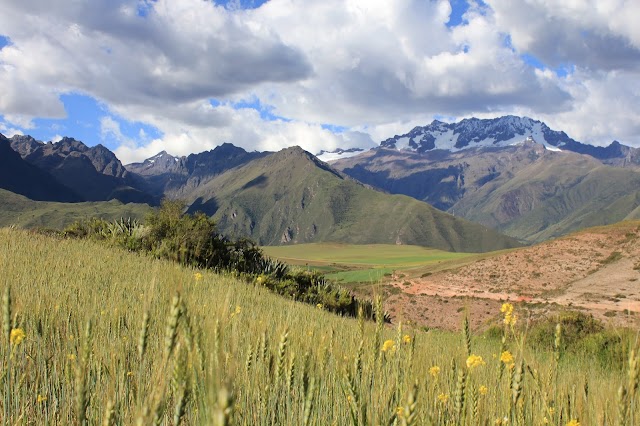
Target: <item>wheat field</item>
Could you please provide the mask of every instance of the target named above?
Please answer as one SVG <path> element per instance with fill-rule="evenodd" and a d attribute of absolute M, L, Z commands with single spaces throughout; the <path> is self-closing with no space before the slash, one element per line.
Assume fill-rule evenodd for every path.
<path fill-rule="evenodd" d="M 191 269 L 84 240 L 63 240 L 12 229 L 0 229 L 0 289 L 2 293 L 2 341 L 0 345 L 0 415 L 4 425 L 435 425 L 603 425 L 640 423 L 637 399 L 639 359 L 631 349 L 624 364 L 602 368 L 589 358 L 529 346 L 518 306 L 504 305 L 499 322 L 504 325 L 504 336 L 474 335 L 462 323 L 460 333 L 418 330 L 409 324 L 385 324 L 336 316 L 316 307 L 289 301 L 234 276 Z M 554 338 L 561 342 L 562 329 Z"/>

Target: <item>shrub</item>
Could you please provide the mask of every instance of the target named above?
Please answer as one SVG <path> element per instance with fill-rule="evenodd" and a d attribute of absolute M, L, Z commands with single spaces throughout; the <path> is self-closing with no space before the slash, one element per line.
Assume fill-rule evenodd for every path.
<path fill-rule="evenodd" d="M 602 322 L 590 315 L 575 311 L 567 311 L 556 316 L 547 318 L 540 321 L 533 325 L 529 335 L 529 340 L 532 345 L 547 349 L 553 349 L 556 324 L 560 323 L 562 331 L 562 350 L 574 350 L 579 342 L 587 337 L 603 331 L 604 329 Z"/>

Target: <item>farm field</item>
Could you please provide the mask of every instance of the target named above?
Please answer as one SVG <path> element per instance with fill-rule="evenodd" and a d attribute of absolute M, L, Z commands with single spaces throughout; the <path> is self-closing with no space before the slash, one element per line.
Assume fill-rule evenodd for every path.
<path fill-rule="evenodd" d="M 491 424 L 554 425 L 630 424 L 639 416 L 636 390 L 638 358 L 626 350 L 633 341 L 621 340 L 622 352 L 615 355 L 570 351 L 571 328 L 556 333 L 550 344 L 526 345 L 526 330 L 519 318 L 521 306 L 506 305 L 494 314 L 505 326 L 494 334 L 474 335 L 467 327 L 466 332 L 425 331 L 397 322 L 390 325 L 340 317 L 313 306 L 282 299 L 251 281 L 180 266 L 89 241 L 55 239 L 23 231 L 0 229 L 0 287 L 3 295 L 0 393 L 0 416 L 9 424 L 69 425 L 74 424 L 248 425 Z"/>
<path fill-rule="evenodd" d="M 383 280 L 386 276 L 390 279 L 394 272 L 406 275 L 412 275 L 455 265 L 465 260 L 474 259 L 485 254 L 456 253 L 416 246 L 376 244 L 364 245 L 355 245 L 332 243 L 315 243 L 285 246 L 275 246 L 263 247 L 264 252 L 269 256 L 291 265 L 304 266 L 318 270 L 326 274 L 327 278 L 335 280 L 344 284 L 355 283 L 377 283 Z"/>

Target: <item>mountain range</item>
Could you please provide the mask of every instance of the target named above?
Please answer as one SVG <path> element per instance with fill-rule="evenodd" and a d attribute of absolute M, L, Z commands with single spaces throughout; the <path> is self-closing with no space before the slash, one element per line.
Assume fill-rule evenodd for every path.
<path fill-rule="evenodd" d="M 382 141 L 379 147 L 370 150 L 352 149 L 323 153 L 319 158 L 335 158 L 328 164 L 296 146 L 277 152 L 251 152 L 227 143 L 205 152 L 177 158 L 164 151 L 140 163 L 124 165 L 103 145 L 91 147 L 69 137 L 55 143 L 43 143 L 28 136 L 0 137 L 0 187 L 35 200 L 71 202 L 114 200 L 155 205 L 164 197 L 185 200 L 190 212 L 201 211 L 215 218 L 221 230 L 228 235 L 251 238 L 264 245 L 325 241 L 414 244 L 456 251 L 483 251 L 499 249 L 552 238 L 580 228 L 640 217 L 640 192 L 639 150 L 615 142 L 604 148 L 580 143 L 536 120 L 509 116 L 491 120 L 469 119 L 450 124 L 437 121 Z"/>
<path fill-rule="evenodd" d="M 331 162 L 333 167 L 364 183 L 390 193 L 407 195 L 426 202 L 440 209 L 485 225 L 526 242 L 537 242 L 556 237 L 587 226 L 601 225 L 640 217 L 639 207 L 640 193 L 639 149 L 626 146 L 614 141 L 607 147 L 596 147 L 575 141 L 562 132 L 550 130 L 544 123 L 527 118 L 507 116 L 490 120 L 469 119 L 450 124 L 435 121 L 427 126 L 414 128 L 411 132 L 385 140 L 375 149 Z"/>
<path fill-rule="evenodd" d="M 424 153 L 435 150 L 446 150 L 454 152 L 469 148 L 488 147 L 505 147 L 519 143 L 528 138 L 532 139 L 551 150 L 570 151 L 591 156 L 600 160 L 607 164 L 618 166 L 640 166 L 640 150 L 620 144 L 617 140 L 606 147 L 598 147 L 576 141 L 568 136 L 565 132 L 552 130 L 544 123 L 527 117 L 505 116 L 494 119 L 480 119 L 474 118 L 464 119 L 456 123 L 446 123 L 436 120 L 424 127 L 416 127 L 406 134 L 392 137 L 381 142 L 380 147 Z"/>

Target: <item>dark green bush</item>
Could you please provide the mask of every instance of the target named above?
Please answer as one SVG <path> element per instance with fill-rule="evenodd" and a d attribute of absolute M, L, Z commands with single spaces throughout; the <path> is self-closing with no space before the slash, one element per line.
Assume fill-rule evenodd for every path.
<path fill-rule="evenodd" d="M 625 363 L 628 358 L 629 350 L 633 347 L 634 333 L 624 329 L 605 328 L 604 324 L 592 316 L 581 312 L 567 311 L 534 324 L 529 333 L 529 344 L 535 347 L 551 351 L 554 347 L 555 331 L 556 324 L 560 323 L 562 331 L 561 351 L 570 355 L 593 358 L 602 368 L 625 369 Z"/>
<path fill-rule="evenodd" d="M 575 311 L 567 311 L 559 314 L 559 315 L 544 319 L 534 324 L 529 333 L 529 341 L 533 346 L 551 350 L 554 348 L 555 332 L 556 324 L 560 323 L 562 331 L 561 350 L 566 350 L 573 349 L 577 343 L 588 336 L 598 333 L 604 330 L 604 324 L 590 315 Z"/>

